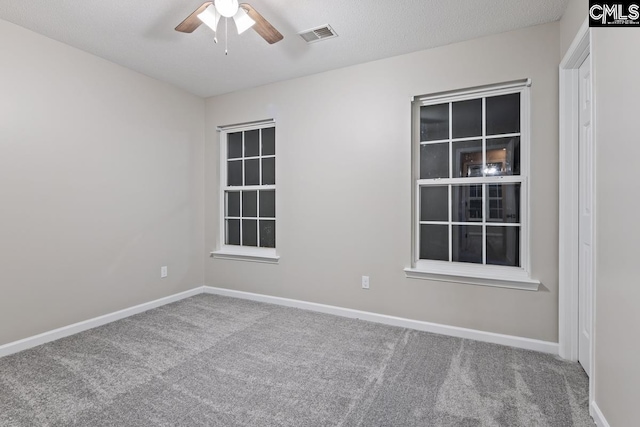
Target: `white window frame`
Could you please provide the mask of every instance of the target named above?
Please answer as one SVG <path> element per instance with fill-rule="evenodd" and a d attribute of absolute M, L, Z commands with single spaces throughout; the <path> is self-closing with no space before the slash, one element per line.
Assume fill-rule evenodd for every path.
<path fill-rule="evenodd" d="M 278 232 L 278 216 L 277 212 L 278 202 L 277 179 L 275 185 L 227 186 L 227 157 L 228 137 L 229 133 L 241 132 L 272 127 L 275 127 L 275 120 L 266 120 L 218 127 L 220 151 L 219 195 L 219 227 L 217 249 L 209 254 L 214 258 L 277 264 L 280 258 L 277 252 Z M 251 190 L 276 190 L 276 248 L 270 248 L 230 245 L 225 244 L 226 231 L 225 222 L 225 191 L 249 191 Z M 275 156 L 277 159 L 277 134 L 276 137 L 276 152 Z M 258 243 L 260 237 L 258 228 Z"/>
<path fill-rule="evenodd" d="M 416 97 L 412 101 L 412 262 L 410 267 L 404 270 L 408 278 L 432 280 L 538 291 L 540 281 L 531 278 L 530 269 L 530 200 L 529 196 L 530 158 L 530 91 L 531 81 L 527 79 L 500 84 L 485 86 L 465 90 L 446 92 Z M 421 181 L 434 181 L 420 179 L 420 106 L 433 105 L 509 94 L 520 93 L 521 122 L 520 137 L 520 176 L 508 176 L 483 177 L 481 182 L 474 182 L 467 178 L 442 178 L 437 180 L 437 185 L 466 184 L 497 184 L 520 183 L 520 267 L 479 264 L 450 261 L 424 260 L 419 258 L 420 192 Z M 484 148 L 486 144 L 486 137 L 483 130 L 482 142 Z M 483 129 L 485 125 L 484 108 L 483 109 Z M 489 210 L 485 209 L 485 217 Z"/>

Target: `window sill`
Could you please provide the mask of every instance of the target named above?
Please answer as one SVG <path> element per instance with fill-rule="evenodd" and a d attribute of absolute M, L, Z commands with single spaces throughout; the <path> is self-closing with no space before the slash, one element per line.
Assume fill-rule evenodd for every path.
<path fill-rule="evenodd" d="M 276 253 L 276 249 L 258 248 L 246 248 L 224 247 L 221 249 L 210 253 L 211 258 L 221 259 L 253 262 L 274 264 L 278 264 L 280 258 Z"/>
<path fill-rule="evenodd" d="M 405 268 L 404 270 L 407 278 L 461 283 L 475 285 L 515 289 L 531 291 L 538 291 L 540 281 L 531 278 L 527 272 L 522 269 L 513 268 L 495 267 L 488 271 L 484 272 L 480 271 L 463 271 L 450 267 L 440 269 L 436 268 L 427 270 L 415 268 Z"/>

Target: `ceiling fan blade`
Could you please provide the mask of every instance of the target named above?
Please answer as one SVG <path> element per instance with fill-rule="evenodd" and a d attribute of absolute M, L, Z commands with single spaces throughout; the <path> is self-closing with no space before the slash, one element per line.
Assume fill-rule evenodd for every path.
<path fill-rule="evenodd" d="M 253 29 L 270 44 L 275 43 L 283 39 L 283 35 L 276 29 L 261 15 L 250 5 L 246 3 L 239 4 L 255 22 Z"/>
<path fill-rule="evenodd" d="M 191 33 L 200 26 L 202 22 L 197 15 L 204 11 L 207 7 L 213 3 L 212 1 L 205 2 L 197 9 L 191 14 L 174 29 L 177 31 L 187 33 Z"/>

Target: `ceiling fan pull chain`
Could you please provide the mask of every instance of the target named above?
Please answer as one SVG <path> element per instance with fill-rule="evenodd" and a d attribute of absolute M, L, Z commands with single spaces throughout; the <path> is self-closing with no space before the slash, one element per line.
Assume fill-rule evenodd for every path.
<path fill-rule="evenodd" d="M 228 18 L 225 17 L 225 55 L 228 55 Z"/>

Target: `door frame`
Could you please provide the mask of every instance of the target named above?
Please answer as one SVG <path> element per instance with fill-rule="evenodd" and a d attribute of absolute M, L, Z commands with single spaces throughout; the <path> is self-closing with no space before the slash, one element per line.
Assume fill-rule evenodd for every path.
<path fill-rule="evenodd" d="M 594 80 L 591 35 L 587 20 L 585 20 L 559 66 L 559 202 L 559 357 L 574 361 L 578 360 L 579 312 L 578 284 L 579 252 L 579 227 L 576 219 L 579 213 L 578 196 L 579 174 L 579 68 L 587 56 L 591 55 L 592 73 L 592 87 Z M 594 352 L 595 344 L 595 303 L 596 299 L 595 260 L 594 255 L 592 308 L 589 368 L 590 372 L 589 387 L 590 403 L 593 399 L 593 389 L 595 374 Z M 595 147 L 595 128 L 596 124 L 595 91 L 592 90 L 593 141 Z M 594 209 L 593 234 L 595 248 L 596 225 Z"/>

